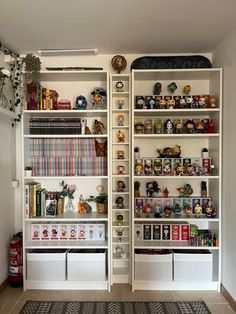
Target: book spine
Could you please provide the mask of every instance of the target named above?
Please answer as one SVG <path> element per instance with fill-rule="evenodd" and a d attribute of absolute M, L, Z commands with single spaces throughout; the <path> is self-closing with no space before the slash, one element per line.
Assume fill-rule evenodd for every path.
<path fill-rule="evenodd" d="M 29 184 L 25 184 L 25 217 L 26 219 L 29 218 Z"/>

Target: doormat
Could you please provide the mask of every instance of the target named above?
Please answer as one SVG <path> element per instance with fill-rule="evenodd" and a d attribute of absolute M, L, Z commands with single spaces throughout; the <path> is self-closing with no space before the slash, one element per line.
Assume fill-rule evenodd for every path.
<path fill-rule="evenodd" d="M 89 314 L 207 314 L 211 313 L 203 301 L 193 302 L 90 302 L 68 301 L 27 301 L 20 312 L 20 314 Z"/>

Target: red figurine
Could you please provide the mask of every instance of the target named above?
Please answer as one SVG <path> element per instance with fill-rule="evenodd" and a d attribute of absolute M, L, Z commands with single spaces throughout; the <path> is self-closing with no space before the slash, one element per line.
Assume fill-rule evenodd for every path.
<path fill-rule="evenodd" d="M 168 198 L 169 193 L 169 189 L 168 191 L 167 187 L 163 190 L 163 194 L 165 198 Z"/>
<path fill-rule="evenodd" d="M 211 119 L 209 122 L 208 129 L 208 133 L 215 133 L 215 128 L 213 120 Z"/>

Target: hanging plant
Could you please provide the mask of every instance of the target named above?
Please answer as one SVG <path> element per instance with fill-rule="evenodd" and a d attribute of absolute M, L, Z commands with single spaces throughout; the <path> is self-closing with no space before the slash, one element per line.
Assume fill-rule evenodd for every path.
<path fill-rule="evenodd" d="M 25 73 L 25 77 L 27 81 L 36 81 L 39 76 L 39 75 L 41 68 L 41 63 L 40 58 L 30 53 L 31 54 L 26 54 L 26 56 L 22 58 L 22 64 L 24 68 Z"/>

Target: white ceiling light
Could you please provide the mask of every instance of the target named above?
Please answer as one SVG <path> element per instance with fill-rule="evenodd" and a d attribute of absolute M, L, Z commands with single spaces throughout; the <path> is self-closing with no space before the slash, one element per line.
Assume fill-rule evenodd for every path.
<path fill-rule="evenodd" d="M 90 48 L 86 49 L 41 49 L 37 50 L 38 54 L 41 56 L 56 56 L 73 55 L 92 55 L 97 54 L 98 50 L 99 49 L 93 48 Z"/>

